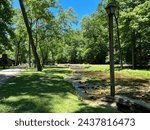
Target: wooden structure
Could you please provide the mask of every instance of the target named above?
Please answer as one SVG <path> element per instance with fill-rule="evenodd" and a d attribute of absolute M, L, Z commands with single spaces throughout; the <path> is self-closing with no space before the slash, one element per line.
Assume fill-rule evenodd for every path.
<path fill-rule="evenodd" d="M 15 65 L 15 61 L 11 59 L 8 58 L 7 54 L 3 54 L 1 58 L 0 59 L 0 66 L 3 66 L 3 69 L 7 68 L 6 67 L 7 65 L 8 67 L 11 66 Z"/>

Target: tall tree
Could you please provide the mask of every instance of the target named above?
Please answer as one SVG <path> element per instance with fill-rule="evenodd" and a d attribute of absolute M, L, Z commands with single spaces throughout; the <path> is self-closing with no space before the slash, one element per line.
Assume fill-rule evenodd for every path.
<path fill-rule="evenodd" d="M 31 28 L 29 24 L 29 22 L 25 8 L 22 0 L 19 0 L 20 5 L 24 20 L 27 30 L 29 38 L 33 53 L 36 63 L 38 72 L 39 71 L 42 71 L 42 66 L 41 66 L 39 57 L 37 52 L 36 49 L 34 42 L 34 41 Z"/>
<path fill-rule="evenodd" d="M 138 65 L 143 63 L 143 64 L 148 63 L 149 60 L 147 60 L 147 63 L 145 59 L 148 59 L 149 52 L 150 49 L 148 43 L 149 43 L 148 38 L 149 40 L 149 22 L 148 22 L 150 19 L 149 15 L 150 5 L 149 1 L 145 0 L 131 0 L 129 1 L 121 0 L 120 3 L 121 10 L 120 15 L 120 23 L 121 39 L 124 47 L 123 48 L 124 55 L 127 63 L 132 63 L 132 67 L 133 69 Z M 142 63 L 140 63 L 141 61 Z M 142 58 L 139 58 L 140 57 Z"/>

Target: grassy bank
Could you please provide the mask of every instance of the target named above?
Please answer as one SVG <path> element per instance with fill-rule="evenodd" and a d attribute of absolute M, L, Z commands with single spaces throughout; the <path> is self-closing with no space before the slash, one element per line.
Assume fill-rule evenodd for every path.
<path fill-rule="evenodd" d="M 81 101 L 73 86 L 69 83 L 64 80 L 65 76 L 66 77 L 73 72 L 69 68 L 63 67 L 52 67 L 50 68 L 46 68 L 41 72 L 37 72 L 33 69 L 29 69 L 25 71 L 16 77 L 12 79 L 10 79 L 7 83 L 0 87 L 0 112 L 39 112 L 43 113 L 48 112 L 48 113 L 55 112 L 53 113 L 66 112 L 117 112 L 116 110 L 109 107 L 103 106 L 99 107 L 91 106 Z"/>

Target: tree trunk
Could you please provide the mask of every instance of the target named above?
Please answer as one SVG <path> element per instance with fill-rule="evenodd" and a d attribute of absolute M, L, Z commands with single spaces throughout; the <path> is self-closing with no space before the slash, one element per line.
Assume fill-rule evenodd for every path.
<path fill-rule="evenodd" d="M 54 53 L 51 49 L 52 61 L 52 65 L 56 64 L 55 63 Z M 77 59 L 73 60 L 76 64 L 76 60 Z"/>
<path fill-rule="evenodd" d="M 31 67 L 31 42 L 29 38 L 29 45 L 28 52 L 28 56 L 29 60 L 28 58 L 29 62 L 28 60 L 29 64 L 29 67 Z"/>
<path fill-rule="evenodd" d="M 28 17 L 27 16 L 24 5 L 23 4 L 23 0 L 19 0 L 20 5 L 24 20 L 27 30 L 29 38 L 29 39 L 31 43 L 30 43 L 32 48 L 33 54 L 36 62 L 37 68 L 38 71 L 42 71 L 42 66 L 41 66 L 39 57 L 37 52 L 36 49 L 33 38 L 32 33 L 31 27 L 29 25 Z"/>
<path fill-rule="evenodd" d="M 135 32 L 132 32 L 132 40 L 131 38 L 132 42 L 132 69 L 135 69 L 136 65 L 135 56 L 135 45 L 136 41 Z"/>
<path fill-rule="evenodd" d="M 15 61 L 15 65 L 18 66 L 20 62 L 19 60 L 20 50 L 20 41 L 18 41 L 16 47 L 16 55 L 15 53 L 16 56 Z"/>
<path fill-rule="evenodd" d="M 37 49 L 38 43 L 38 33 L 37 35 L 38 31 L 37 33 L 38 22 L 38 18 L 36 21 L 36 25 L 35 26 L 36 30 L 35 41 L 35 45 Z"/>
<path fill-rule="evenodd" d="M 44 53 L 41 46 L 39 45 L 40 50 L 42 59 L 42 66 L 44 67 L 45 60 L 44 55 Z"/>
<path fill-rule="evenodd" d="M 120 42 L 120 37 L 119 26 L 118 19 L 115 15 L 116 24 L 117 30 L 117 35 L 118 43 L 119 53 L 119 57 L 121 69 L 123 69 L 123 65 L 122 54 L 122 50 Z"/>
<path fill-rule="evenodd" d="M 140 52 L 138 53 L 140 53 L 139 57 L 140 55 L 139 60 L 140 60 L 139 63 L 140 67 L 142 67 L 142 38 L 141 33 L 139 37 L 140 37 L 140 44 L 139 42 L 140 46 L 139 50 Z"/>
<path fill-rule="evenodd" d="M 31 40 L 29 39 L 28 54 L 28 61 L 29 67 L 33 66 L 31 64 Z M 29 26 L 31 29 L 32 32 L 32 19 L 30 19 Z"/>

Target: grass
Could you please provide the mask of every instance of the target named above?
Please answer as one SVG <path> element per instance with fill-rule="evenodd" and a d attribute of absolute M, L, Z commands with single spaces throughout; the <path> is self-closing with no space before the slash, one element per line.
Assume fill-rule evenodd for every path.
<path fill-rule="evenodd" d="M 86 64 L 82 64 L 84 65 L 80 65 L 85 68 L 85 71 L 109 71 L 109 66 L 107 65 L 94 65 Z"/>
<path fill-rule="evenodd" d="M 2 70 L 8 69 L 8 67 L 7 67 L 4 69 L 2 69 L 4 68 L 0 66 L 0 72 Z"/>
<path fill-rule="evenodd" d="M 139 77 L 144 78 L 150 78 L 150 70 L 133 70 L 129 69 L 125 69 L 119 72 L 126 74 L 127 74 L 131 76 Z"/>
<path fill-rule="evenodd" d="M 64 80 L 64 78 L 71 74 L 72 72 L 73 71 L 66 67 L 52 67 L 50 68 L 46 68 L 41 72 L 37 72 L 33 69 L 29 69 L 23 72 L 16 77 L 9 80 L 7 83 L 0 87 L 0 112 L 8 112 L 15 113 L 17 112 L 22 113 L 27 112 L 32 113 L 30 112 L 37 113 L 52 113 L 79 112 L 77 113 L 84 112 L 95 112 L 93 113 L 100 112 L 118 112 L 117 110 L 107 106 L 100 106 L 98 107 L 89 105 L 82 101 L 80 99 L 73 86 L 69 83 Z"/>
<path fill-rule="evenodd" d="M 3 70 L 8 69 L 13 69 L 15 67 L 13 66 L 9 66 L 11 67 L 6 66 L 5 69 L 2 68 L 4 67 L 0 66 L 0 71 Z"/>
<path fill-rule="evenodd" d="M 133 76 L 138 77 L 146 78 L 150 78 L 150 69 L 141 70 L 135 69 L 137 70 L 127 69 L 121 69 L 123 70 L 119 69 L 117 68 L 119 67 L 115 67 L 115 72 L 117 73 L 121 73 L 121 74 Z M 109 65 L 96 65 L 82 64 L 84 65 L 80 65 L 85 68 L 85 71 L 93 71 L 91 72 L 96 71 L 108 72 L 109 74 Z"/>
<path fill-rule="evenodd" d="M 141 70 L 123 69 L 121 70 L 117 67 L 115 67 L 115 74 L 116 94 L 119 94 L 128 96 L 135 99 L 142 100 L 146 101 L 146 102 L 150 103 L 150 69 Z M 97 89 L 93 92 L 89 94 L 96 97 L 100 97 L 103 93 L 104 94 L 108 95 L 110 90 L 110 84 L 109 69 L 109 65 L 80 65 L 84 68 L 82 72 L 81 73 L 88 79 L 87 82 L 99 83 L 98 84 L 98 86 L 103 86 L 103 88 L 102 88 Z"/>

